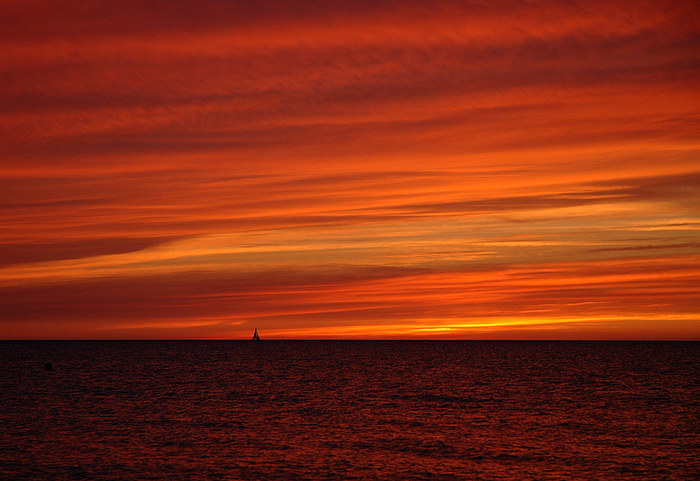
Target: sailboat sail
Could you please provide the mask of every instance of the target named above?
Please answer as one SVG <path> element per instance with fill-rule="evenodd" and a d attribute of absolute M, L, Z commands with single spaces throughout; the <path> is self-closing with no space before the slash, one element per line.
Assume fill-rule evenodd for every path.
<path fill-rule="evenodd" d="M 252 338 L 253 341 L 260 341 L 260 338 L 257 331 L 257 327 Z"/>

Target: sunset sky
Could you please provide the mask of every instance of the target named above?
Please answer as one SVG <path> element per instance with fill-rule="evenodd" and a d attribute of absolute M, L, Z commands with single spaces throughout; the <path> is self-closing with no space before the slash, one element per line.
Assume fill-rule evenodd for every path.
<path fill-rule="evenodd" d="M 53 1 L 3 0 L 0 11 L 0 339 L 247 339 L 257 327 L 263 339 L 369 338 L 536 339 L 700 339 L 700 4 L 694 1 L 364 1 Z"/>

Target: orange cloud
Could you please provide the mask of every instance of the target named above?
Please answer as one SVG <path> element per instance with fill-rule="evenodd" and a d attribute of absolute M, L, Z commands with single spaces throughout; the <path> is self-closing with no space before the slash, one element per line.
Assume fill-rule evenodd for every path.
<path fill-rule="evenodd" d="M 610 2 L 592 7 L 586 2 L 522 4 L 518 2 L 282 2 L 169 2 L 156 8 L 137 2 L 80 2 L 10 1 L 3 4 L 0 74 L 0 316 L 5 337 L 242 337 L 254 324 L 275 337 L 500 337 L 697 337 L 698 171 L 698 8 L 694 2 Z"/>

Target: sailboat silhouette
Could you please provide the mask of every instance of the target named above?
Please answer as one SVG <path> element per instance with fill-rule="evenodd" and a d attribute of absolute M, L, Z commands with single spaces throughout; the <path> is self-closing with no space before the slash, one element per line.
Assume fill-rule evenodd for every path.
<path fill-rule="evenodd" d="M 259 341 L 261 340 L 258 334 L 257 329 L 256 327 L 255 330 L 254 334 L 252 338 L 253 341 Z"/>

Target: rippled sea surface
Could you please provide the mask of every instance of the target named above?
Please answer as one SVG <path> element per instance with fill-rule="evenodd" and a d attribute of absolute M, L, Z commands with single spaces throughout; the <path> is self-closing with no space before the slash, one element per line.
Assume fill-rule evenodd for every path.
<path fill-rule="evenodd" d="M 395 341 L 71 342 L 0 342 L 0 479 L 109 480 L 249 479 L 253 480 L 336 479 L 695 479 L 700 473 L 700 393 L 699 344 L 691 342 L 465 342 Z M 44 362 L 53 362 L 54 371 L 45 371 Z"/>

